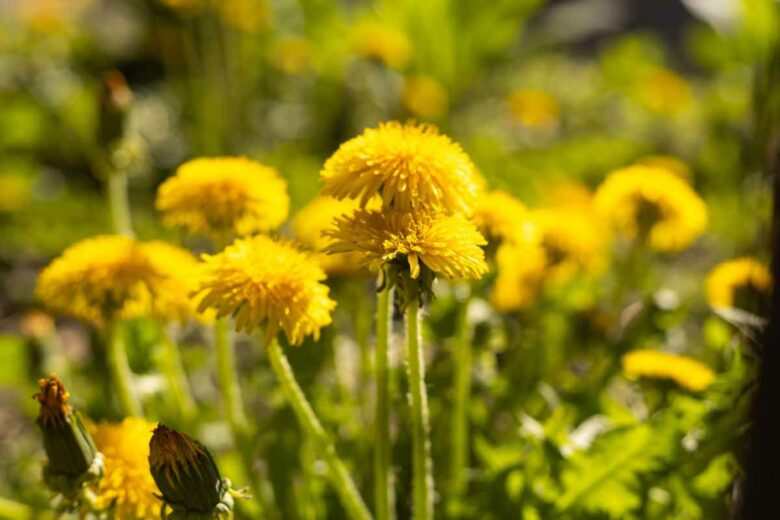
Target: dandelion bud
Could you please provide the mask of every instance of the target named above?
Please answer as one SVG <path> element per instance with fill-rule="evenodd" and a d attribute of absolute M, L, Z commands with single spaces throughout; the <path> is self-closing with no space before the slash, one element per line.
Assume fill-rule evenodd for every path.
<path fill-rule="evenodd" d="M 162 494 L 162 499 L 173 511 L 169 518 L 188 518 L 195 517 L 212 518 L 232 512 L 233 498 L 230 481 L 221 477 L 215 462 L 206 448 L 198 442 L 184 434 L 159 424 L 154 431 L 150 442 L 149 463 L 152 476 Z"/>
<path fill-rule="evenodd" d="M 127 117 L 133 102 L 133 95 L 127 84 L 126 80 L 123 74 L 115 69 L 105 73 L 102 83 L 102 91 L 100 101 L 99 140 L 105 146 L 110 146 L 125 135 Z"/>
<path fill-rule="evenodd" d="M 101 454 L 97 452 L 95 445 L 80 417 L 68 404 L 69 394 L 56 376 L 52 375 L 49 379 L 39 379 L 40 392 L 32 396 L 40 402 L 40 410 L 37 422 L 43 434 L 44 447 L 49 461 L 44 468 L 44 481 L 50 489 L 72 499 L 86 483 L 100 478 L 103 474 L 103 463 Z"/>

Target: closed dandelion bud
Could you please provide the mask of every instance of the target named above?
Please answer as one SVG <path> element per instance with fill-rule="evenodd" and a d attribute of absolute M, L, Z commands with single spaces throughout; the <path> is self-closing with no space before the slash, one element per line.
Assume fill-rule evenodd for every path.
<path fill-rule="evenodd" d="M 154 431 L 150 442 L 149 463 L 152 476 L 162 495 L 162 499 L 173 510 L 168 518 L 197 518 L 210 519 L 229 515 L 233 507 L 233 495 L 229 479 L 222 479 L 216 464 L 208 451 L 203 445 L 184 434 L 159 424 Z"/>
<path fill-rule="evenodd" d="M 123 74 L 115 69 L 105 73 L 102 83 L 102 90 L 100 100 L 99 141 L 104 146 L 111 146 L 125 135 L 125 130 L 128 114 L 133 103 L 133 95 L 127 84 L 126 80 Z"/>
<path fill-rule="evenodd" d="M 40 410 L 37 422 L 43 434 L 44 446 L 48 460 L 43 472 L 46 485 L 53 491 L 57 492 L 68 498 L 75 498 L 81 488 L 86 484 L 100 478 L 103 474 L 103 460 L 80 417 L 68 404 L 69 394 L 56 376 L 52 375 L 49 379 L 39 379 L 40 392 L 32 396 L 40 402 Z"/>

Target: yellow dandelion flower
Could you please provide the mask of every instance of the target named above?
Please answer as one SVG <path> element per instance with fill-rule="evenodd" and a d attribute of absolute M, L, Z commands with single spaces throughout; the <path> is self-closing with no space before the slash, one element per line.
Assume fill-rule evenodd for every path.
<path fill-rule="evenodd" d="M 488 270 L 481 247 L 487 243 L 474 224 L 457 215 L 422 213 L 408 213 L 398 210 L 381 211 L 361 209 L 349 216 L 337 218 L 337 230 L 326 231 L 325 235 L 334 239 L 334 243 L 327 248 L 331 253 L 356 252 L 374 270 L 379 270 L 385 263 L 394 262 L 409 266 L 411 278 L 419 278 L 421 263 L 431 271 L 448 279 L 463 278 L 481 278 Z"/>
<path fill-rule="evenodd" d="M 433 78 L 422 75 L 418 75 L 405 78 L 402 99 L 404 105 L 409 112 L 415 116 L 427 119 L 437 119 L 446 114 L 449 104 L 449 100 L 447 92 L 442 85 Z"/>
<path fill-rule="evenodd" d="M 482 234 L 487 237 L 489 241 L 501 241 L 532 242 L 538 238 L 537 228 L 530 218 L 530 213 L 526 207 L 513 196 L 502 190 L 493 191 L 480 193 L 474 213 L 473 220 Z"/>
<path fill-rule="evenodd" d="M 557 125 L 560 117 L 560 106 L 556 98 L 550 94 L 542 90 L 526 89 L 522 89 L 511 93 L 508 99 L 509 108 L 511 113 L 514 118 L 524 125 L 533 128 L 550 128 Z"/>
<path fill-rule="evenodd" d="M 447 211 L 469 213 L 475 204 L 479 185 L 474 166 L 468 156 L 461 147 L 431 125 L 402 124 L 397 122 L 387 122 L 374 129 L 367 129 L 361 135 L 346 142 L 327 160 L 320 175 L 324 183 L 323 193 L 339 199 L 348 198 L 360 198 L 362 207 L 378 193 L 382 196 L 383 206 L 404 211 L 435 210 L 442 209 Z"/>
<path fill-rule="evenodd" d="M 585 206 L 561 206 L 556 207 L 537 209 L 532 212 L 532 219 L 539 233 L 541 246 L 545 253 L 547 268 L 546 277 L 554 282 L 563 283 L 579 273 L 596 274 L 606 266 L 606 254 L 608 247 L 609 234 L 595 213 Z"/>
<path fill-rule="evenodd" d="M 316 253 L 312 256 L 329 276 L 351 274 L 360 269 L 360 255 L 355 253 L 325 254 L 325 249 L 332 243 L 332 239 L 323 235 L 324 231 L 335 228 L 335 219 L 348 214 L 357 209 L 357 202 L 351 199 L 339 200 L 329 197 L 317 197 L 301 209 L 294 217 L 292 225 L 294 234 L 300 242 Z"/>
<path fill-rule="evenodd" d="M 274 169 L 242 157 L 197 158 L 180 166 L 175 175 L 166 180 L 158 189 L 156 205 L 163 215 L 165 225 L 182 228 L 190 233 L 221 239 L 232 234 L 240 236 L 273 230 L 283 223 L 287 217 L 289 206 L 286 183 Z"/>
<path fill-rule="evenodd" d="M 490 296 L 491 303 L 499 311 L 507 312 L 525 309 L 531 305 L 536 299 L 543 283 L 547 261 L 544 250 L 536 245 L 532 244 L 521 244 L 506 242 L 499 247 L 496 255 L 497 273 Z"/>
<path fill-rule="evenodd" d="M 635 350 L 623 356 L 622 363 L 625 374 L 631 379 L 647 378 L 672 380 L 681 387 L 694 392 L 704 391 L 714 380 L 716 375 L 709 367 L 694 359 L 684 356 L 671 354 L 653 350 Z"/>
<path fill-rule="evenodd" d="M 155 425 L 138 418 L 128 418 L 117 424 L 102 422 L 87 426 L 90 432 L 97 448 L 104 456 L 105 475 L 99 482 L 97 490 L 97 502 L 102 507 L 114 506 L 112 518 L 123 520 L 148 519 L 159 516 L 161 503 L 155 495 L 159 493 L 149 470 L 149 443 Z"/>
<path fill-rule="evenodd" d="M 668 69 L 659 67 L 650 69 L 639 75 L 634 88 L 635 95 L 639 102 L 651 111 L 664 115 L 674 115 L 689 104 L 692 98 L 691 88 L 688 82 L 678 74 Z"/>
<path fill-rule="evenodd" d="M 214 0 L 212 4 L 215 11 L 225 25 L 247 32 L 256 32 L 264 29 L 268 27 L 270 23 L 270 18 L 268 6 L 264 0 Z"/>
<path fill-rule="evenodd" d="M 314 48 L 308 40 L 301 38 L 284 38 L 277 41 L 272 47 L 272 52 L 268 58 L 283 72 L 291 75 L 304 73 L 312 67 Z"/>
<path fill-rule="evenodd" d="M 717 265 L 709 274 L 705 283 L 708 303 L 713 307 L 738 307 L 752 310 L 754 306 L 751 301 L 766 299 L 772 290 L 772 276 L 767 267 L 760 263 L 755 258 L 744 257 L 723 262 Z"/>
<path fill-rule="evenodd" d="M 194 295 L 201 297 L 199 309 L 213 308 L 219 317 L 235 315 L 237 330 L 249 331 L 265 322 L 268 336 L 275 336 L 279 330 L 283 331 L 291 344 L 301 344 L 309 334 L 318 339 L 321 328 L 331 323 L 331 312 L 336 303 L 328 297 L 329 288 L 321 282 L 325 279 L 325 273 L 310 257 L 289 242 L 277 241 L 263 235 L 258 235 L 238 240 L 217 255 L 202 255 L 205 264 Z"/>
<path fill-rule="evenodd" d="M 36 290 L 39 298 L 50 309 L 102 326 L 113 320 L 148 315 L 162 320 L 185 319 L 193 310 L 188 294 L 197 263 L 194 257 L 185 251 L 163 243 L 144 243 L 125 236 L 99 236 L 79 242 L 68 249 L 40 273 Z"/>
<path fill-rule="evenodd" d="M 0 174 L 0 214 L 5 213 L 12 213 L 26 206 L 31 198 L 33 187 L 33 183 L 30 177 L 20 174 Z"/>
<path fill-rule="evenodd" d="M 548 184 L 543 187 L 544 199 L 547 205 L 552 207 L 565 206 L 592 207 L 593 195 L 588 187 L 581 182 L 575 180 L 567 179 L 565 180 L 558 180 Z"/>
<path fill-rule="evenodd" d="M 594 201 L 597 209 L 614 227 L 618 232 L 631 238 L 647 242 L 652 249 L 664 252 L 675 252 L 684 249 L 693 243 L 706 229 L 708 220 L 707 208 L 702 200 L 685 181 L 669 171 L 661 168 L 637 165 L 612 172 L 597 190 Z"/>
<path fill-rule="evenodd" d="M 675 157 L 664 155 L 649 155 L 638 160 L 637 164 L 665 169 L 686 180 L 690 180 L 692 176 L 691 168 L 683 161 Z"/>
<path fill-rule="evenodd" d="M 371 21 L 364 21 L 355 25 L 352 37 L 353 52 L 361 56 L 378 60 L 390 68 L 399 69 L 404 67 L 410 59 L 412 52 L 412 45 L 404 33 L 397 29 Z"/>

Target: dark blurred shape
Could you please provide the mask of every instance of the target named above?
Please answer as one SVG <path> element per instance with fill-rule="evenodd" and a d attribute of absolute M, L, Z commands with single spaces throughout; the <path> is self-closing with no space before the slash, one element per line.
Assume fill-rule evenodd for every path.
<path fill-rule="evenodd" d="M 98 137 L 100 146 L 109 147 L 124 136 L 127 117 L 133 102 L 133 95 L 123 74 L 115 69 L 104 73 L 102 84 L 102 90 L 100 102 L 100 116 Z"/>

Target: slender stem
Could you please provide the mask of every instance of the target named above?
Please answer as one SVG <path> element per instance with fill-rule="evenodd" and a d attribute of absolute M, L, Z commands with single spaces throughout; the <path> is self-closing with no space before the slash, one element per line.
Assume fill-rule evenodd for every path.
<path fill-rule="evenodd" d="M 425 371 L 421 337 L 420 311 L 417 282 L 408 278 L 405 283 L 405 297 L 407 301 L 406 317 L 408 380 L 411 397 L 411 403 L 413 454 L 413 515 L 416 520 L 426 520 L 433 517 L 433 494 L 434 486 L 432 470 L 431 448 L 429 438 L 429 414 L 424 375 Z"/>
<path fill-rule="evenodd" d="M 178 344 L 171 339 L 170 332 L 164 327 L 163 329 L 161 350 L 162 362 L 162 369 L 167 381 L 168 393 L 172 397 L 172 401 L 182 418 L 187 419 L 192 418 L 196 410 L 196 406 L 184 368 Z"/>
<path fill-rule="evenodd" d="M 278 378 L 288 402 L 292 407 L 301 426 L 308 436 L 318 453 L 325 461 L 329 469 L 330 478 L 349 517 L 355 520 L 369 520 L 371 516 L 343 462 L 339 457 L 333 445 L 296 380 L 291 367 L 276 338 L 272 337 L 267 340 L 266 350 L 273 370 Z"/>
<path fill-rule="evenodd" d="M 133 234 L 128 196 L 128 187 L 127 176 L 124 171 L 118 170 L 116 171 L 111 171 L 107 173 L 107 193 L 113 228 L 116 233 L 129 236 L 133 236 Z"/>
<path fill-rule="evenodd" d="M 391 449 L 389 419 L 390 409 L 390 399 L 388 369 L 389 341 L 392 319 L 392 290 L 388 284 L 377 294 L 375 363 L 376 391 L 375 442 L 374 460 L 375 500 L 375 515 L 378 520 L 392 520 L 394 516 L 394 492 L 391 468 Z"/>
<path fill-rule="evenodd" d="M 228 318 L 221 318 L 214 324 L 214 331 L 217 371 L 218 383 L 222 397 L 227 419 L 237 440 L 243 438 L 247 430 L 248 425 L 244 410 L 242 397 L 235 366 L 235 359 L 230 336 Z"/>
<path fill-rule="evenodd" d="M 122 413 L 126 416 L 142 416 L 142 411 L 141 406 L 133 388 L 132 375 L 126 354 L 125 345 L 124 331 L 120 322 L 109 325 L 109 334 L 106 359 L 111 377 L 118 399 Z"/>
<path fill-rule="evenodd" d="M 451 432 L 452 432 L 450 499 L 456 506 L 467 488 L 467 478 L 469 447 L 469 432 L 467 414 L 471 383 L 472 349 L 470 330 L 468 319 L 469 296 L 460 306 L 458 310 L 456 328 L 454 361 L 455 365 L 454 384 L 455 393 Z"/>
<path fill-rule="evenodd" d="M 35 518 L 35 513 L 31 507 L 24 504 L 1 497 L 0 498 L 0 518 L 15 520 L 30 520 Z"/>

